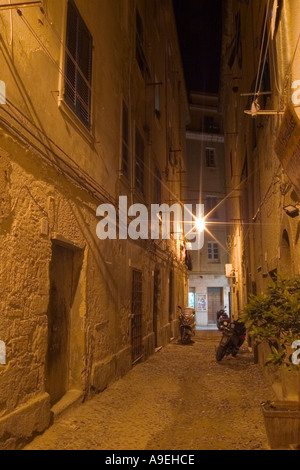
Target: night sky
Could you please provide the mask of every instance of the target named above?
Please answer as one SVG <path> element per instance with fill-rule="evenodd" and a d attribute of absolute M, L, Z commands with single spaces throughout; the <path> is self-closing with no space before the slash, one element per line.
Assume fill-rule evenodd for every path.
<path fill-rule="evenodd" d="M 184 69 L 185 71 L 186 83 L 188 91 L 218 92 L 219 86 L 220 57 L 222 34 L 222 0 L 173 0 Z"/>

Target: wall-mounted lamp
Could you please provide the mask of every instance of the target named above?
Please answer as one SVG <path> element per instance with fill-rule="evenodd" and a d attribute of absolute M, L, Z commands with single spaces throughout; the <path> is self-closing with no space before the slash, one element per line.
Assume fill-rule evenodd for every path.
<path fill-rule="evenodd" d="M 283 209 L 288 216 L 292 218 L 295 218 L 299 216 L 300 214 L 299 208 L 297 203 L 297 205 L 289 205 L 284 207 Z"/>

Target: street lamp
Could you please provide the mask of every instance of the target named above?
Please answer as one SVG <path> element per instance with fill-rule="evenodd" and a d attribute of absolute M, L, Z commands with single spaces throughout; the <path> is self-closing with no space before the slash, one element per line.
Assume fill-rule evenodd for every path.
<path fill-rule="evenodd" d="M 205 223 L 205 219 L 203 218 L 196 218 L 195 221 L 195 227 L 197 230 L 197 231 L 201 233 L 204 232 L 206 224 Z"/>

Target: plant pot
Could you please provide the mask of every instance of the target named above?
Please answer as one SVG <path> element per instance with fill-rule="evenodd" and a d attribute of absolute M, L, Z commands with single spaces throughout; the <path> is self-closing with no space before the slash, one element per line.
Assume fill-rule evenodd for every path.
<path fill-rule="evenodd" d="M 298 402 L 276 401 L 271 404 L 263 403 L 262 408 L 268 440 L 272 450 L 289 449 L 293 446 L 300 446 L 300 410 Z"/>

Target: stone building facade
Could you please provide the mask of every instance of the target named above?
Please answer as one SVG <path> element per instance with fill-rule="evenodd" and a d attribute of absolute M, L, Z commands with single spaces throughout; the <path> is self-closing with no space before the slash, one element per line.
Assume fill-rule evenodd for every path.
<path fill-rule="evenodd" d="M 299 179 L 300 169 L 297 151 L 300 137 L 295 136 L 300 127 L 299 100 L 300 59 L 299 38 L 300 2 L 279 0 L 244 2 L 229 0 L 224 3 L 224 21 L 221 88 L 225 141 L 226 181 L 228 200 L 228 219 L 235 224 L 230 226 L 227 241 L 234 275 L 231 280 L 231 286 L 234 312 L 236 317 L 242 312 L 250 294 L 265 291 L 271 278 L 277 273 L 292 276 L 300 273 L 299 218 L 297 214 L 297 204 L 299 200 Z M 278 376 L 274 381 L 274 386 L 281 398 L 293 398 L 293 387 L 288 387 L 290 395 L 285 395 L 283 388 L 277 384 Z M 260 349 L 260 360 L 264 365 L 267 352 Z M 292 218 L 287 206 L 294 206 L 296 217 Z"/>
<path fill-rule="evenodd" d="M 216 312 L 222 307 L 226 306 L 229 312 L 231 306 L 228 281 L 225 275 L 225 265 L 228 261 L 228 254 L 226 244 L 227 240 L 226 209 L 225 169 L 224 154 L 224 137 L 222 131 L 222 118 L 220 113 L 219 98 L 217 94 L 205 94 L 193 92 L 190 95 L 190 111 L 191 121 L 187 128 L 187 197 L 190 204 L 204 204 L 207 229 L 204 234 L 204 247 L 199 251 L 192 252 L 192 271 L 190 275 L 189 292 L 191 304 L 195 305 L 197 326 L 204 327 L 216 325 Z"/>
<path fill-rule="evenodd" d="M 184 240 L 172 235 L 170 240 L 99 240 L 96 235 L 98 205 L 106 203 L 118 207 L 119 196 L 128 196 L 128 206 L 136 202 L 146 204 L 181 201 L 184 195 L 185 147 L 185 127 L 189 113 L 175 23 L 171 0 L 47 0 L 19 9 L 0 6 L 0 79 L 5 85 L 6 98 L 0 108 L 0 284 L 1 288 L 0 339 L 2 348 L 0 366 L 0 448 L 7 449 L 21 446 L 25 440 L 47 428 L 53 416 L 67 405 L 104 389 L 111 382 L 129 371 L 133 364 L 148 357 L 157 347 L 166 345 L 177 333 L 178 325 L 176 307 L 187 303 L 188 283 Z"/>

